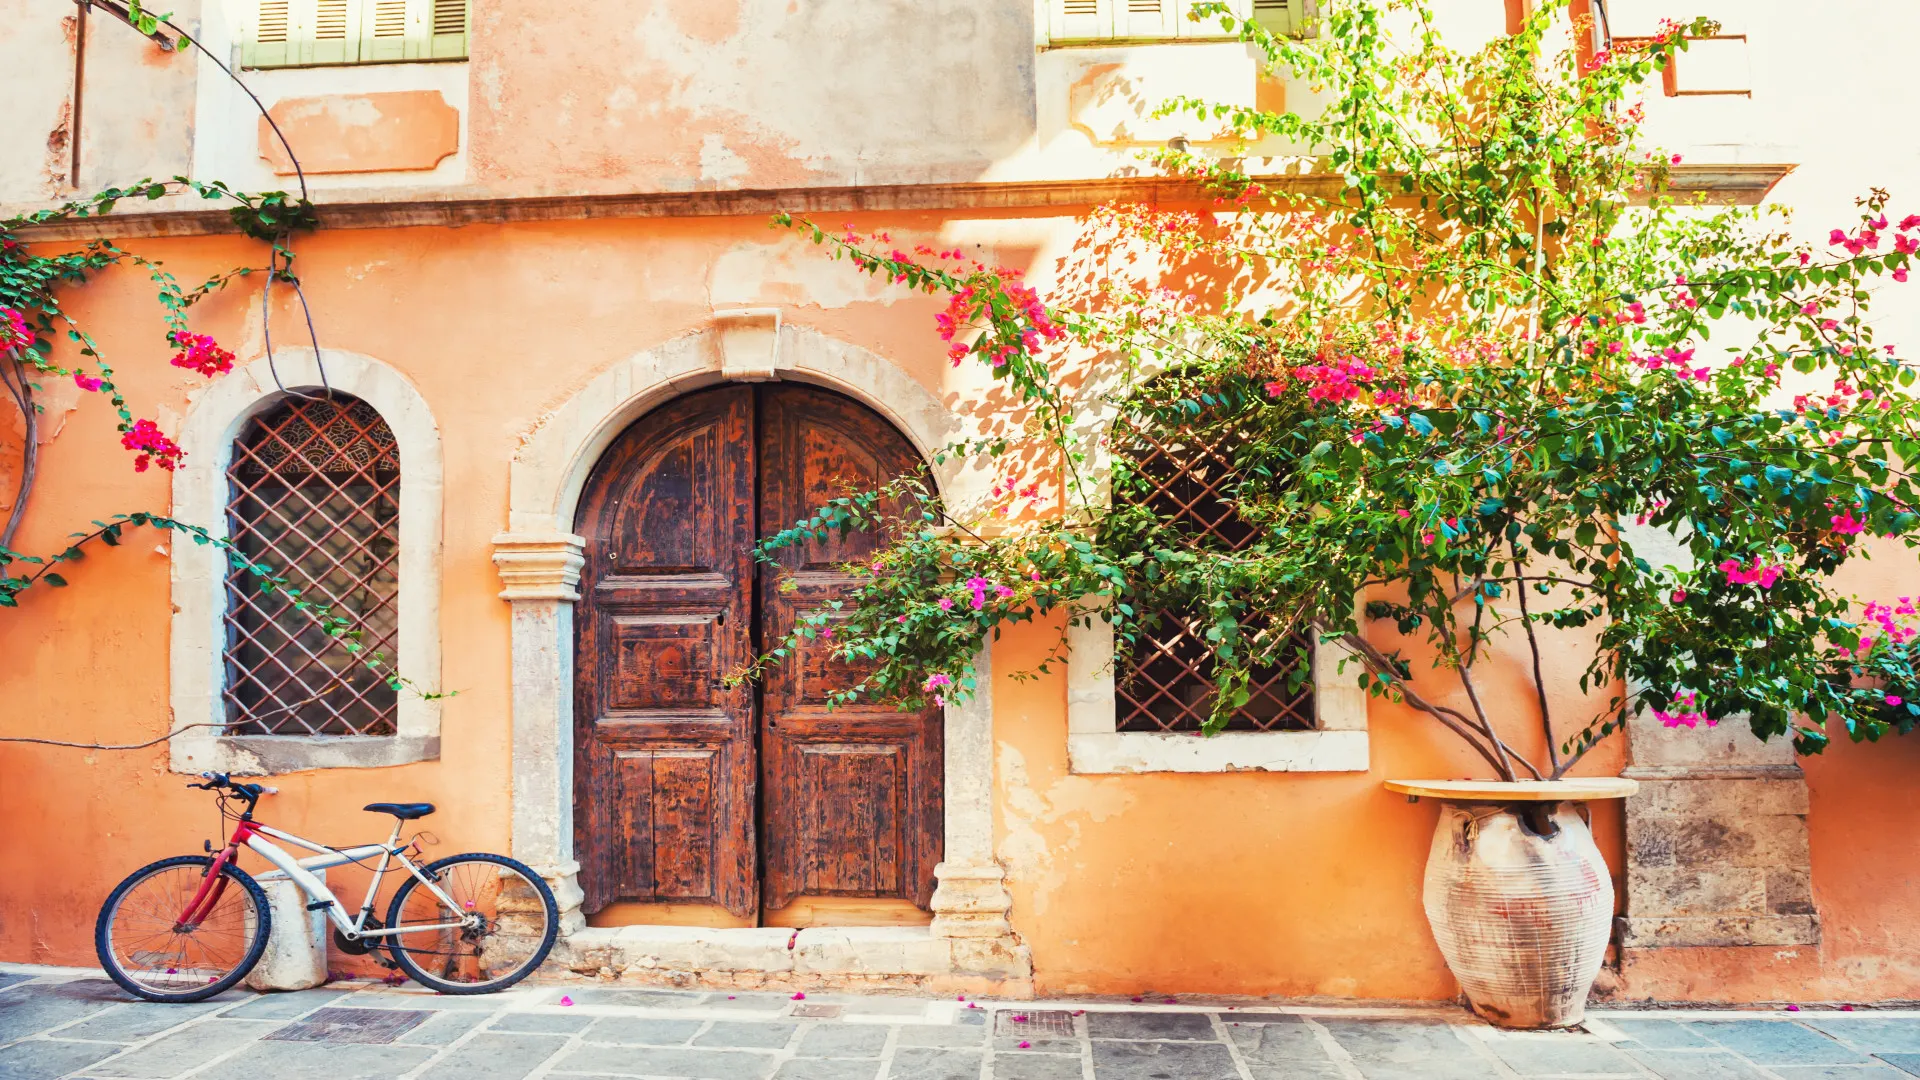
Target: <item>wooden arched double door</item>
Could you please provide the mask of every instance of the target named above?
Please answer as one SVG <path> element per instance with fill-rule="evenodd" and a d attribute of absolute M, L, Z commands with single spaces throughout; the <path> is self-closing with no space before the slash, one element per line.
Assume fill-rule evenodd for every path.
<path fill-rule="evenodd" d="M 807 643 L 757 684 L 722 681 L 787 634 L 797 618 L 846 593 L 850 580 L 838 567 L 875 549 L 877 538 L 857 533 L 782 551 L 776 565 L 755 561 L 756 541 L 805 517 L 827 500 L 925 467 L 904 437 L 874 412 L 844 396 L 812 387 L 779 382 L 727 385 L 686 395 L 644 416 L 621 435 L 599 460 L 580 501 L 575 527 L 587 540 L 580 604 L 576 606 L 575 836 L 588 915 L 614 903 L 715 905 L 743 920 L 808 897 L 894 898 L 927 908 L 942 844 L 942 730 L 939 710 L 908 713 L 865 703 L 827 708 L 828 694 L 850 677 L 823 642 Z"/>

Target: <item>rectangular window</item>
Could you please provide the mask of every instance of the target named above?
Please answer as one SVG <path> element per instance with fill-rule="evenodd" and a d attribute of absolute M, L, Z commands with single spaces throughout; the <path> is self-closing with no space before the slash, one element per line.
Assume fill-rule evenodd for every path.
<path fill-rule="evenodd" d="M 1230 38 L 1217 15 L 1195 20 L 1188 15 L 1202 0 L 1050 0 L 1048 35 L 1052 43 L 1111 40 L 1134 41 L 1198 40 Z M 1307 37 L 1311 32 L 1312 0 L 1226 0 L 1234 16 L 1254 18 L 1274 33 Z"/>
<path fill-rule="evenodd" d="M 467 55 L 468 0 L 247 0 L 248 17 L 240 32 L 240 64 L 246 68 L 261 68 L 466 59 Z"/>

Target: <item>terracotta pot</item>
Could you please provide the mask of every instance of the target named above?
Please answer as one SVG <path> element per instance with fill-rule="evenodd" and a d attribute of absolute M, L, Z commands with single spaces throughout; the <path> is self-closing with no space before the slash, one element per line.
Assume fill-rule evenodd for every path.
<path fill-rule="evenodd" d="M 1438 946 L 1476 1013 L 1498 1026 L 1517 1028 L 1555 1028 L 1579 1023 L 1609 940 L 1614 896 L 1610 874 L 1592 838 L 1582 804 L 1564 801 L 1498 804 L 1482 802 L 1443 803 L 1424 876 L 1424 907 Z"/>

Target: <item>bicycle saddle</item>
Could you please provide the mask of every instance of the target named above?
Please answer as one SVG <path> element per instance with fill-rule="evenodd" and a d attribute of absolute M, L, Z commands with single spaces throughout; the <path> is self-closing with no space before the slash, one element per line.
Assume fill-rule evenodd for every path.
<path fill-rule="evenodd" d="M 434 813 L 436 807 L 430 803 L 412 803 L 408 804 L 386 803 L 367 804 L 363 809 L 368 812 L 388 813 L 402 820 L 417 819 Z"/>

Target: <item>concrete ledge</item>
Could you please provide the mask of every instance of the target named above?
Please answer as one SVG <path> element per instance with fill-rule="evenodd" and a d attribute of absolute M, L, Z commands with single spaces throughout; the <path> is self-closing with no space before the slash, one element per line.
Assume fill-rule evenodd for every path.
<path fill-rule="evenodd" d="M 1369 737 L 1367 731 L 1228 732 L 1213 736 L 1141 732 L 1069 733 L 1068 740 L 1070 771 L 1075 774 L 1208 773 L 1247 771 L 1288 772 L 1363 772 L 1369 769 Z"/>
<path fill-rule="evenodd" d="M 927 927 L 719 928 L 644 925 L 582 929 L 566 938 L 556 961 L 571 971 L 624 981 L 673 985 L 875 987 L 930 990 L 962 988 L 1026 998 L 1032 994 L 1032 965 L 1026 948 L 1011 940 L 961 940 L 934 936 Z"/>

